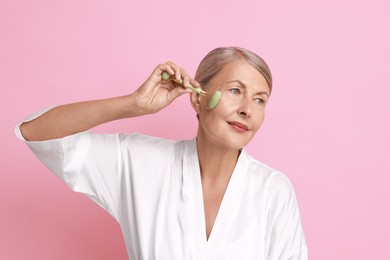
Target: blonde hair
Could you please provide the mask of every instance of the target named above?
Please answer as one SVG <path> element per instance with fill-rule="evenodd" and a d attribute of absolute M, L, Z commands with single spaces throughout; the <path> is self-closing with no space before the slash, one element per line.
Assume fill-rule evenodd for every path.
<path fill-rule="evenodd" d="M 199 82 L 201 85 L 205 85 L 219 72 L 223 69 L 226 65 L 236 61 L 244 61 L 260 72 L 265 79 L 268 85 L 271 93 L 272 89 L 272 77 L 271 72 L 267 64 L 263 59 L 253 52 L 243 48 L 237 47 L 221 47 L 213 50 L 208 53 L 202 60 L 199 65 L 195 75 L 195 80 Z"/>

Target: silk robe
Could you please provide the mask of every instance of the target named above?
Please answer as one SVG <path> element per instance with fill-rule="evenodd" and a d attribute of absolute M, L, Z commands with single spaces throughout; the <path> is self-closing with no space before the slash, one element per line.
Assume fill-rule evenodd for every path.
<path fill-rule="evenodd" d="M 242 149 L 221 204 L 209 239 L 206 238 L 206 230 L 201 178 L 196 143 L 196 139 L 175 141 L 138 134 L 94 134 L 87 131 L 61 138 L 45 141 L 26 141 L 20 133 L 20 123 L 15 129 L 17 137 L 25 142 L 36 156 L 56 175 L 64 181 L 73 191 L 83 193 L 113 216 L 120 225 L 130 260 L 158 259 L 165 260 L 239 260 L 307 260 L 307 249 L 296 198 L 292 185 L 284 174 L 251 157 L 246 150 Z M 48 108 L 31 115 L 25 121 L 34 119 L 49 109 Z"/>

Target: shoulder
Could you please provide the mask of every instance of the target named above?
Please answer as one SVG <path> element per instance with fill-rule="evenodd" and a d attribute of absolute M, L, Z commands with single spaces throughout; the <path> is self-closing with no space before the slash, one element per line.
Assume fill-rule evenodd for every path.
<path fill-rule="evenodd" d="M 124 152 L 130 154 L 134 159 L 139 158 L 147 157 L 151 160 L 165 160 L 173 155 L 177 149 L 177 143 L 180 143 L 180 141 L 173 140 L 152 136 L 136 133 L 132 134 L 123 136 L 122 149 Z"/>
<path fill-rule="evenodd" d="M 141 145 L 144 146 L 163 147 L 167 148 L 173 146 L 174 146 L 177 141 L 166 139 L 158 137 L 146 135 L 138 133 L 134 133 L 130 134 L 120 134 L 127 145 L 133 146 L 137 146 Z"/>
<path fill-rule="evenodd" d="M 294 194 L 293 186 L 287 175 L 280 171 L 271 167 L 268 165 L 258 160 L 247 154 L 248 159 L 249 163 L 249 173 L 253 179 L 257 179 L 260 184 L 261 182 L 262 189 L 265 189 L 266 193 L 269 195 L 281 197 L 289 197 Z"/>

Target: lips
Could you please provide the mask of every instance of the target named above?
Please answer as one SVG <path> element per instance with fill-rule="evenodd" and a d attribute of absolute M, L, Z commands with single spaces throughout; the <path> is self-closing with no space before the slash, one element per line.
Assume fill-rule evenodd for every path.
<path fill-rule="evenodd" d="M 229 125 L 233 127 L 236 131 L 241 132 L 245 132 L 249 130 L 248 126 L 239 122 L 231 121 L 233 122 L 228 122 Z"/>

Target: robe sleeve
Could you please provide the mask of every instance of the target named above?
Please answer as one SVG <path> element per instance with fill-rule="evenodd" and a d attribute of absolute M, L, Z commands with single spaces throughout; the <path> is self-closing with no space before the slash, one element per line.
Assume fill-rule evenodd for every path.
<path fill-rule="evenodd" d="M 22 135 L 20 128 L 21 122 L 15 128 L 15 132 L 18 138 L 26 143 L 31 150 L 48 169 L 65 182 L 67 186 L 76 192 L 83 193 L 112 215 L 118 221 L 120 197 L 120 187 L 122 171 L 122 147 L 125 140 L 130 135 L 116 134 L 93 134 L 87 131 L 68 136 L 61 138 L 44 141 L 26 141 Z M 34 119 L 52 108 L 50 107 L 37 112 L 26 118 L 23 123 Z"/>
<path fill-rule="evenodd" d="M 281 173 L 276 173 L 271 179 L 269 187 L 269 193 L 271 197 L 268 207 L 266 241 L 267 255 L 266 259 L 273 260 L 308 260 L 308 252 L 305 238 L 301 222 L 298 205 L 292 185 L 286 176 Z"/>

